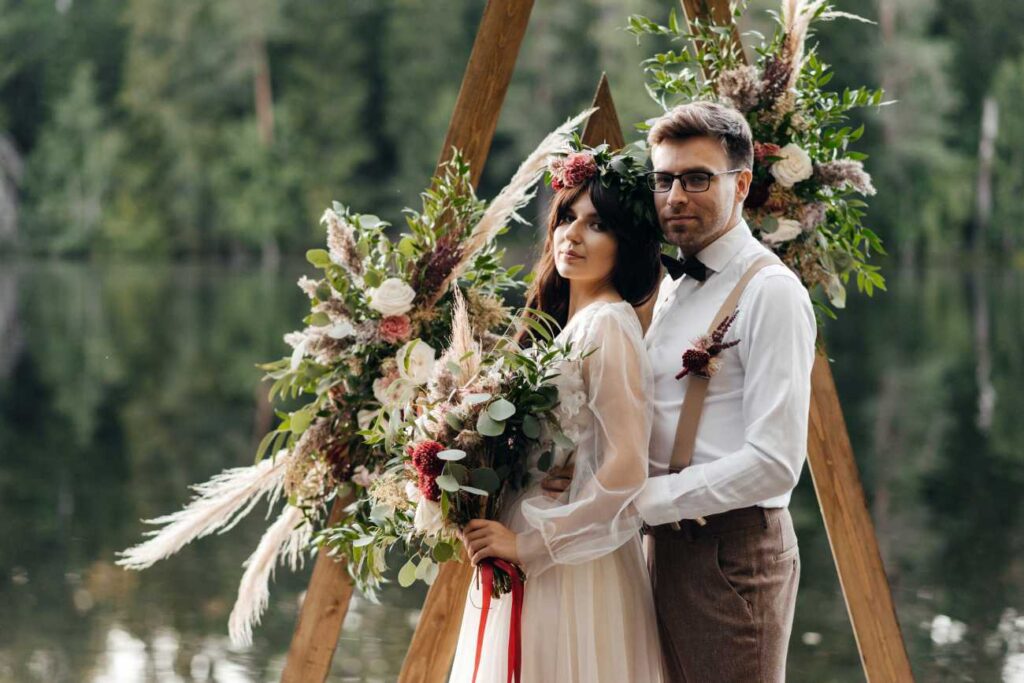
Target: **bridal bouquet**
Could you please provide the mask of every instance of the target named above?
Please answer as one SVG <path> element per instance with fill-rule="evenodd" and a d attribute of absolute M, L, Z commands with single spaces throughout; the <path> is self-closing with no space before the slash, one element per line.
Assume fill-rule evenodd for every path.
<path fill-rule="evenodd" d="M 397 575 L 400 585 L 407 587 L 419 579 L 431 585 L 438 572 L 438 564 L 460 556 L 459 530 L 473 518 L 496 518 L 504 502 L 527 484 L 531 465 L 544 472 L 551 466 L 554 448 L 573 449 L 573 441 L 562 431 L 558 419 L 560 364 L 579 358 L 570 345 L 554 344 L 544 317 L 536 311 L 521 320 L 533 328 L 535 345 L 524 350 L 508 335 L 490 340 L 487 348 L 475 339 L 468 308 L 457 293 L 451 342 L 426 381 L 403 409 L 407 419 L 398 429 L 388 432 L 381 422 L 363 432 L 368 443 L 382 443 L 393 437 L 387 450 L 393 454 L 384 471 L 370 485 L 367 497 L 356 504 L 354 511 L 343 523 L 320 533 L 321 543 L 349 558 L 348 570 L 361 590 L 371 593 L 383 580 L 389 549 L 400 548 L 407 560 Z M 506 567 L 493 568 L 493 595 L 509 593 L 516 578 Z"/>
<path fill-rule="evenodd" d="M 755 48 L 755 63 L 747 65 L 730 29 L 700 20 L 681 28 L 673 12 L 667 27 L 640 16 L 630 17 L 628 30 L 636 36 L 664 36 L 689 44 L 683 49 L 660 53 L 644 62 L 649 94 L 666 110 L 676 101 L 715 100 L 741 111 L 751 126 L 754 142 L 753 182 L 745 203 L 745 216 L 752 230 L 798 275 L 809 289 L 820 287 L 833 308 L 844 308 L 847 282 L 854 275 L 859 290 L 872 294 L 875 288 L 886 289 L 879 267 L 867 263 L 873 253 L 884 253 L 879 237 L 862 223 L 866 203 L 857 197 L 876 194 L 870 177 L 862 165 L 866 156 L 848 148 L 860 138 L 865 128 L 846 125 L 849 111 L 857 107 L 882 106 L 882 91 L 863 87 L 836 92 L 825 89 L 834 74 L 819 58 L 816 47 L 804 47 L 814 21 L 860 17 L 836 10 L 825 0 L 783 0 L 774 34 Z M 835 317 L 828 305 L 819 307 L 826 315 Z"/>
<path fill-rule="evenodd" d="M 271 384 L 270 400 L 287 400 L 293 408 L 276 412 L 280 422 L 260 441 L 254 466 L 231 468 L 194 487 L 194 499 L 177 512 L 147 521 L 160 527 L 147 540 L 121 553 L 119 565 L 140 570 L 172 555 L 197 538 L 230 530 L 266 496 L 271 511 L 282 497 L 287 501 L 247 561 L 228 629 L 234 643 L 247 645 L 269 599 L 269 581 L 278 563 L 288 563 L 294 570 L 320 545 L 315 533 L 324 526 L 330 503 L 340 496 L 354 501 L 341 523 L 349 524 L 370 499 L 368 491 L 382 491 L 377 481 L 394 466 L 394 447 L 407 445 L 406 427 L 415 399 L 435 374 L 437 352 L 451 336 L 454 306 L 459 302 L 462 334 L 493 346 L 511 321 L 511 309 L 505 305 L 505 295 L 523 286 L 515 277 L 521 268 L 502 266 L 504 252 L 493 243 L 531 198 L 552 154 L 561 151 L 573 130 L 592 113 L 590 109 L 549 134 L 522 164 L 507 186 L 489 204 L 475 197 L 468 166 L 456 150 L 423 194 L 422 210 L 406 210 L 406 232 L 398 234 L 384 221 L 336 203 L 323 214 L 328 249 L 310 249 L 306 258 L 317 271 L 314 277 L 302 277 L 297 285 L 309 296 L 310 309 L 301 329 L 284 336 L 292 351 L 288 356 L 262 366 Z M 469 489 L 487 491 L 497 470 L 477 470 L 473 480 L 455 480 Z M 512 421 L 489 402 L 485 408 L 495 424 L 521 424 L 527 413 Z M 360 549 L 352 558 L 360 568 L 367 553 Z M 354 547 L 331 547 L 331 552 L 354 551 Z M 460 506 L 459 489 L 448 500 Z"/>

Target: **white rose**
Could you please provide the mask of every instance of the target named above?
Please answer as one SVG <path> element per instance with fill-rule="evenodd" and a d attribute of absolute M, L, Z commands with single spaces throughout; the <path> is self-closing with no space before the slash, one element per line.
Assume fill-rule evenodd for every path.
<path fill-rule="evenodd" d="M 435 364 L 435 350 L 430 346 L 421 340 L 415 339 L 406 343 L 396 354 L 399 376 L 417 385 L 421 385 L 427 382 L 431 375 Z"/>
<path fill-rule="evenodd" d="M 769 234 L 763 235 L 762 241 L 767 244 L 775 246 L 791 240 L 798 236 L 802 233 L 802 227 L 800 222 L 792 219 L 784 218 L 780 218 L 777 222 L 777 226 L 775 231 Z"/>
<path fill-rule="evenodd" d="M 781 159 L 772 164 L 770 171 L 780 185 L 788 188 L 799 182 L 810 178 L 813 172 L 812 162 L 807 152 L 795 144 L 791 143 L 782 147 L 778 155 Z"/>
<path fill-rule="evenodd" d="M 417 506 L 414 518 L 414 528 L 419 532 L 427 536 L 433 536 L 438 534 L 444 529 L 444 522 L 440 505 L 438 503 L 425 498 L 421 498 Z"/>
<path fill-rule="evenodd" d="M 392 316 L 404 314 L 410 310 L 412 303 L 417 293 L 409 285 L 399 278 L 388 278 L 382 282 L 380 286 L 368 290 L 370 307 L 384 316 Z"/>

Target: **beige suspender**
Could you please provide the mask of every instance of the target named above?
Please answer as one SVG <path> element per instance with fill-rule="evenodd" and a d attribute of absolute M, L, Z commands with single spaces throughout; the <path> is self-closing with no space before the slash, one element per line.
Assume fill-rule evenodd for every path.
<path fill-rule="evenodd" d="M 709 384 L 709 379 L 689 374 L 689 382 L 680 414 L 670 462 L 670 472 L 676 473 L 691 463 L 699 424 Z M 708 334 L 712 333 L 726 318 L 734 313 L 739 300 L 748 283 L 756 273 L 767 266 L 782 263 L 775 255 L 766 255 L 757 259 L 748 269 L 726 298 L 708 329 Z"/>

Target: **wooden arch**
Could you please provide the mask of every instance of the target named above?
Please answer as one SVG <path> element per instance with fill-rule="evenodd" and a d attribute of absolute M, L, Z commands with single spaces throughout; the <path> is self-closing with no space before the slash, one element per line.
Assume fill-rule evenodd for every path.
<path fill-rule="evenodd" d="M 823 348 L 819 350 L 813 369 L 808 446 L 808 462 L 866 678 L 870 681 L 889 683 L 914 681 L 829 363 Z M 534 0 L 489 0 L 485 8 L 442 149 L 440 163 L 446 160 L 453 146 L 461 150 L 471 166 L 474 185 L 479 181 L 532 8 Z M 318 683 L 326 680 L 353 589 L 343 562 L 319 555 L 300 611 L 281 681 L 288 683 Z M 469 562 L 443 564 L 437 579 L 430 589 L 400 675 L 399 683 L 441 683 L 446 680 L 456 645 L 466 593 L 473 575 Z M 583 137 L 588 144 L 608 143 L 621 148 L 624 139 L 607 81 L 602 75 L 594 100 L 599 110 L 588 122 Z M 681 0 L 687 18 L 708 17 L 720 26 L 732 26 L 734 39 L 740 41 L 727 0 Z M 337 521 L 350 499 L 335 501 L 330 518 Z"/>

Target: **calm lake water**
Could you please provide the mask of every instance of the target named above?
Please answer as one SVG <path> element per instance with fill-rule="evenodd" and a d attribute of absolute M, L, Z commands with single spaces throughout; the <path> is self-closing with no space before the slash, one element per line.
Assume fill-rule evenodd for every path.
<path fill-rule="evenodd" d="M 225 628 L 245 560 L 266 524 L 259 513 L 225 536 L 200 541 L 170 560 L 142 573 L 127 573 L 114 566 L 115 552 L 136 542 L 144 528 L 137 520 L 176 510 L 188 497 L 187 487 L 229 466 L 251 463 L 259 423 L 256 363 L 285 355 L 282 335 L 297 326 L 307 304 L 293 282 L 307 268 L 293 263 L 274 271 L 177 264 L 113 265 L 48 262 L 0 262 L 0 682 L 275 681 L 280 675 L 309 566 L 296 576 L 282 569 L 272 589 L 271 605 L 250 649 L 232 649 Z M 965 271 L 936 267 L 900 272 L 890 269 L 890 291 L 871 300 L 854 296 L 838 321 L 828 323 L 826 335 L 838 386 L 915 671 L 920 681 L 1024 681 L 1024 270 L 991 267 Z M 803 574 L 789 665 L 789 681 L 861 681 L 863 675 L 807 470 L 792 505 L 802 548 Z M 355 598 L 334 662 L 332 681 L 394 681 L 425 591 L 386 590 L 379 605 Z"/>

